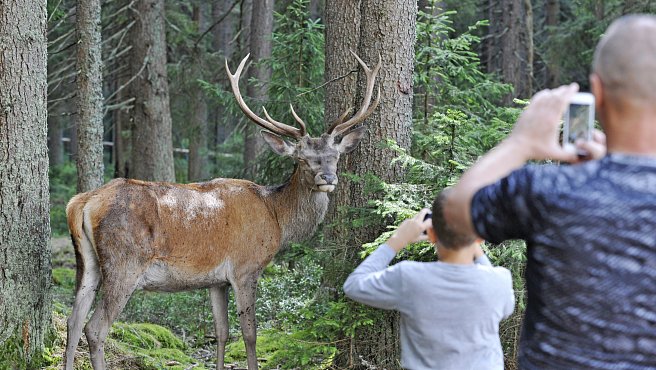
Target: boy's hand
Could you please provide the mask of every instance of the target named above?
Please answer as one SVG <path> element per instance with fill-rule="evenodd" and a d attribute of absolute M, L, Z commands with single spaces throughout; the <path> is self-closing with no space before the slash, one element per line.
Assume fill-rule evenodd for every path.
<path fill-rule="evenodd" d="M 402 223 L 386 243 L 389 246 L 397 253 L 409 244 L 420 241 L 427 240 L 427 235 L 422 233 L 432 225 L 431 219 L 424 220 L 425 215 L 431 210 L 425 208 L 413 217 L 405 220 Z"/>

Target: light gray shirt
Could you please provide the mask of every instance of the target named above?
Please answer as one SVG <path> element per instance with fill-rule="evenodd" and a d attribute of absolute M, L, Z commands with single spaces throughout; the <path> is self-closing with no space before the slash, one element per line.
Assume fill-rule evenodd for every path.
<path fill-rule="evenodd" d="M 495 369 L 503 370 L 503 355 L 499 337 L 499 322 L 511 314 L 514 308 L 514 295 L 510 271 L 504 268 L 492 266 L 486 256 L 481 256 L 472 265 L 463 265 L 440 262 L 424 262 L 404 261 L 388 267 L 395 255 L 394 250 L 383 244 L 360 264 L 344 283 L 344 290 L 347 296 L 354 300 L 374 307 L 391 310 L 398 310 L 401 314 L 400 330 L 401 352 L 401 363 L 404 368 L 414 370 L 432 369 L 475 370 Z"/>

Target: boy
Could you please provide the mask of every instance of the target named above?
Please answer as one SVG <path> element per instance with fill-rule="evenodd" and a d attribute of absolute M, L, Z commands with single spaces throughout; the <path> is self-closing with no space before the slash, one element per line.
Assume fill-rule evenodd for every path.
<path fill-rule="evenodd" d="M 481 239 L 464 239 L 451 232 L 444 223 L 443 212 L 444 191 L 433 202 L 432 220 L 423 220 L 429 209 L 424 209 L 412 218 L 404 221 L 389 240 L 363 261 L 348 278 L 343 286 L 347 296 L 357 301 L 377 308 L 398 310 L 401 314 L 401 363 L 404 368 L 413 370 L 430 369 L 452 369 L 456 370 L 473 369 L 503 369 L 503 355 L 498 332 L 499 322 L 510 315 L 514 308 L 514 296 L 510 272 L 504 268 L 492 266 L 480 247 Z M 422 262 L 404 261 L 389 267 L 389 263 L 399 251 L 409 243 L 427 239 L 436 245 L 439 262 Z"/>

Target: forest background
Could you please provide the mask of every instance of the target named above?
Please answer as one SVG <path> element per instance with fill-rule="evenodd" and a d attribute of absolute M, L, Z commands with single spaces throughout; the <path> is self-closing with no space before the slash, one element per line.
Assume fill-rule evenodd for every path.
<path fill-rule="evenodd" d="M 249 52 L 253 61 L 241 83 L 250 107 L 266 106 L 272 117 L 291 123 L 291 102 L 316 136 L 348 106 L 359 106 L 364 82 L 349 48 L 372 66 L 380 53 L 384 63 L 378 83 L 382 88 L 381 106 L 364 124 L 370 133 L 357 150 L 340 160 L 340 182 L 321 230 L 305 242 L 285 248 L 264 271 L 258 290 L 258 355 L 263 368 L 308 369 L 399 369 L 398 314 L 370 309 L 345 298 L 340 288 L 349 272 L 405 219 L 429 204 L 439 190 L 453 183 L 478 158 L 506 136 L 520 111 L 535 91 L 575 81 L 586 91 L 594 44 L 611 21 L 624 13 L 656 12 L 656 2 L 649 0 L 460 0 L 456 1 L 240 0 L 47 0 L 29 0 L 13 16 L 11 4 L 0 4 L 0 18 L 24 15 L 27 30 L 38 31 L 40 22 L 29 22 L 30 13 L 42 14 L 47 35 L 47 76 L 39 83 L 47 94 L 47 120 L 37 103 L 30 123 L 19 129 L 0 117 L 0 143 L 35 168 L 12 166 L 12 157 L 0 156 L 0 206 L 4 216 L 0 224 L 0 368 L 60 368 L 65 340 L 65 318 L 71 311 L 75 279 L 73 250 L 68 240 L 64 206 L 76 192 L 90 190 L 117 176 L 162 181 L 193 182 L 219 177 L 250 179 L 268 186 L 286 181 L 294 163 L 265 150 L 257 131 L 238 108 L 227 81 L 224 60 L 233 68 Z M 113 327 L 107 349 L 111 369 L 213 368 L 216 341 L 207 291 L 202 290 L 175 294 L 137 292 Z M 485 246 L 493 263 L 512 270 L 517 301 L 514 315 L 502 323 L 501 334 L 507 368 L 513 368 L 525 298 L 523 278 L 525 244 L 515 241 Z M 245 356 L 232 297 L 227 362 L 243 367 Z M 431 246 L 423 242 L 407 249 L 396 258 L 429 261 L 435 257 Z M 28 173 L 31 186 L 10 186 L 13 171 Z M 76 360 L 76 368 L 90 369 L 84 343 Z M 0 24 L 0 42 L 13 36 Z M 0 104 L 7 113 L 7 96 L 0 93 Z M 98 32 L 98 37 L 84 37 L 85 29 Z M 34 320 L 28 326 L 21 315 L 30 315 Z M 39 38 L 29 36 L 26 48 Z M 23 212 L 30 203 L 35 213 Z"/>

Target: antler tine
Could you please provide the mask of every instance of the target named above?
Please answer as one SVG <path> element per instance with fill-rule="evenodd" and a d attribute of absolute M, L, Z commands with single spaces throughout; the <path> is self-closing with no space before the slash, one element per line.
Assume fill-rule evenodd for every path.
<path fill-rule="evenodd" d="M 246 104 L 240 92 L 238 81 L 245 65 L 250 55 L 250 53 L 241 61 L 234 75 L 232 74 L 229 68 L 227 58 L 225 61 L 225 65 L 233 93 L 241 110 L 245 113 L 247 117 L 260 126 L 272 132 L 282 136 L 287 136 L 297 138 L 302 137 L 301 130 L 285 124 L 276 121 L 270 118 L 265 109 L 264 112 L 268 119 L 268 121 L 256 115 Z"/>
<path fill-rule="evenodd" d="M 351 112 L 352 108 L 348 107 L 329 127 L 326 132 L 330 135 L 334 129 L 339 125 L 343 123 L 347 115 Z"/>
<path fill-rule="evenodd" d="M 298 116 L 294 110 L 293 106 L 290 102 L 290 106 L 291 112 L 294 118 L 298 123 L 300 126 L 300 133 L 303 137 L 306 133 L 306 126 L 303 120 Z"/>
<path fill-rule="evenodd" d="M 373 105 L 370 105 L 376 78 L 379 71 L 382 65 L 382 59 L 380 53 L 379 56 L 378 62 L 373 69 L 368 68 L 366 64 L 352 51 L 351 52 L 365 72 L 367 79 L 366 93 L 360 110 L 352 117 L 348 121 L 338 124 L 334 127 L 331 126 L 331 131 L 335 131 L 335 134 L 340 134 L 357 124 L 365 120 L 373 111 L 377 106 L 380 100 L 380 85 L 378 88 L 378 95 Z"/>

